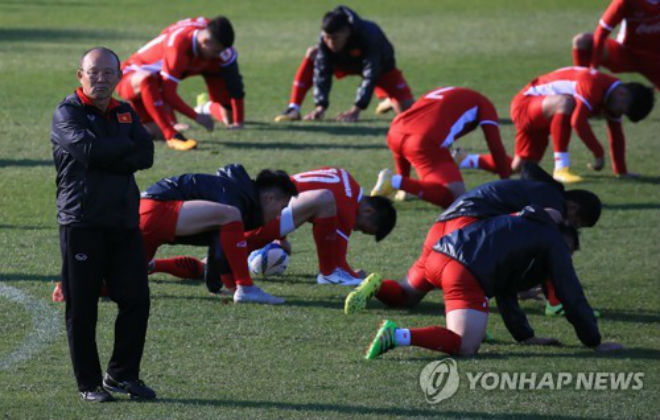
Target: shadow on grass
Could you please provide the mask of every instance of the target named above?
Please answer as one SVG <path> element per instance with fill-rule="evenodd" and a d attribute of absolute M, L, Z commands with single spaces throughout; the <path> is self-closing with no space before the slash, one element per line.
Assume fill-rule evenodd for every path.
<path fill-rule="evenodd" d="M 318 149 L 354 149 L 358 150 L 379 149 L 386 149 L 386 145 L 364 144 L 353 144 L 331 143 L 314 143 L 276 142 L 268 142 L 232 141 L 227 142 L 220 142 L 225 146 L 229 148 L 246 149 L 286 149 L 295 150 Z"/>
<path fill-rule="evenodd" d="M 16 225 L 0 224 L 0 229 L 17 230 L 57 230 L 57 225 L 48 226 L 30 225 Z"/>
<path fill-rule="evenodd" d="M 45 282 L 60 281 L 60 272 L 50 274 L 38 274 L 16 273 L 0 273 L 0 281 L 36 281 Z"/>
<path fill-rule="evenodd" d="M 366 406 L 317 403 L 297 403 L 274 401 L 249 401 L 214 399 L 201 399 L 163 398 L 157 401 L 170 403 L 199 406 L 250 409 L 288 410 L 296 412 L 301 411 L 308 411 L 315 412 L 317 417 L 328 417 L 333 413 L 371 415 L 375 417 L 380 416 L 389 418 L 393 416 L 409 417 L 440 418 L 452 417 L 463 418 L 504 419 L 522 418 L 534 420 L 550 419 L 567 420 L 579 419 L 583 417 L 534 414 L 504 413 L 496 413 L 467 411 L 452 411 L 442 410 L 440 405 L 436 409 L 430 408 L 373 407 Z"/>
<path fill-rule="evenodd" d="M 656 360 L 660 359 L 660 350 L 647 348 L 630 348 L 619 351 L 608 352 L 604 353 L 596 352 L 586 347 L 568 346 L 557 346 L 556 349 L 570 349 L 574 347 L 575 351 L 567 352 L 540 352 L 529 351 L 531 352 L 518 351 L 502 353 L 480 353 L 473 357 L 475 359 L 495 359 L 502 360 L 510 358 L 543 358 L 556 359 L 560 358 L 575 359 L 627 359 Z M 420 358 L 420 360 L 426 360 L 426 358 Z"/>
<path fill-rule="evenodd" d="M 0 43 L 5 42 L 74 42 L 78 43 L 82 40 L 97 40 L 107 42 L 108 39 L 130 39 L 134 37 L 124 32 L 105 30 L 81 29 L 71 29 L 22 27 L 23 28 L 0 28 Z M 81 2 L 81 5 L 86 3 Z"/>
<path fill-rule="evenodd" d="M 54 165 L 52 160 L 48 159 L 0 159 L 0 168 L 9 167 L 31 167 L 46 166 L 51 167 Z M 0 38 L 2 37 L 1 30 L 0 31 Z"/>
<path fill-rule="evenodd" d="M 190 286 L 204 286 L 204 281 L 201 279 L 184 279 L 171 277 L 166 279 L 160 278 L 155 278 L 149 277 L 149 283 L 156 284 L 172 284 Z"/>
<path fill-rule="evenodd" d="M 284 124 L 280 124 L 257 122 L 248 122 L 247 125 L 256 130 L 276 131 L 299 132 L 321 133 L 342 136 L 380 136 L 385 137 L 389 127 L 376 127 L 363 125 L 359 122 L 354 124 L 330 123 L 307 122 Z M 368 122 L 371 120 L 364 120 L 361 122 Z"/>
<path fill-rule="evenodd" d="M 614 210 L 649 210 L 660 209 L 660 203 L 634 203 L 614 204 L 610 204 L 604 203 L 602 207 L 605 209 Z"/>

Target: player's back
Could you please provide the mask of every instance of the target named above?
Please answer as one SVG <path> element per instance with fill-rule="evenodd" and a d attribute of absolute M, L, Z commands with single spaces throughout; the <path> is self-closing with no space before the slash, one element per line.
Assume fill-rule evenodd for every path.
<path fill-rule="evenodd" d="M 208 19 L 201 17 L 181 20 L 167 27 L 157 36 L 144 45 L 127 60 L 123 65 L 145 65 L 158 63 L 163 59 L 166 52 L 166 49 L 180 43 L 188 38 L 192 39 L 192 35 L 195 31 L 206 27 L 208 23 Z M 194 42 L 191 42 L 189 47 L 194 48 Z"/>
<path fill-rule="evenodd" d="M 471 89 L 459 87 L 442 87 L 426 93 L 414 103 L 412 107 L 396 117 L 391 125 L 393 130 L 420 134 L 426 132 L 442 133 L 447 132 L 453 133 L 452 138 L 456 138 L 474 128 L 480 118 L 479 112 L 480 108 L 492 104 L 481 94 Z"/>
<path fill-rule="evenodd" d="M 339 221 L 343 229 L 351 230 L 355 221 L 358 204 L 362 196 L 362 189 L 355 179 L 351 175 L 348 171 L 342 168 L 330 167 L 325 167 L 292 175 L 291 178 L 296 186 L 299 193 L 307 191 L 324 189 L 329 191 L 334 195 Z"/>
<path fill-rule="evenodd" d="M 571 95 L 577 100 L 584 103 L 592 114 L 596 114 L 600 112 L 605 98 L 620 83 L 619 79 L 607 74 L 585 67 L 573 66 L 561 68 L 538 77 L 533 80 L 522 89 L 520 93 L 527 96 Z"/>

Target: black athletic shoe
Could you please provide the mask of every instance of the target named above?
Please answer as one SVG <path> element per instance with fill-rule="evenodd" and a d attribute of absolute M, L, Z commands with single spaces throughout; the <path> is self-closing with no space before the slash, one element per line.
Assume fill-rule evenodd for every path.
<path fill-rule="evenodd" d="M 83 401 L 96 402 L 111 402 L 116 400 L 108 391 L 106 391 L 103 387 L 99 386 L 95 389 L 90 391 L 81 391 L 80 393 Z"/>
<path fill-rule="evenodd" d="M 128 394 L 133 399 L 139 399 L 152 400 L 156 398 L 156 393 L 141 380 L 118 381 L 114 379 L 107 373 L 105 373 L 103 381 L 103 386 L 107 391 L 124 393 Z"/>

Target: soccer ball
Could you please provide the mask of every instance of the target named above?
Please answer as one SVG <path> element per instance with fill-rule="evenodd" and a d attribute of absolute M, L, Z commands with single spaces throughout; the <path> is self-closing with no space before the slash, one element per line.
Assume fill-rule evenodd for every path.
<path fill-rule="evenodd" d="M 248 258 L 248 266 L 251 274 L 265 277 L 272 276 L 277 276 L 283 274 L 288 266 L 289 262 L 289 256 L 283 248 L 279 244 L 272 242 L 264 247 L 255 251 L 251 252 Z"/>

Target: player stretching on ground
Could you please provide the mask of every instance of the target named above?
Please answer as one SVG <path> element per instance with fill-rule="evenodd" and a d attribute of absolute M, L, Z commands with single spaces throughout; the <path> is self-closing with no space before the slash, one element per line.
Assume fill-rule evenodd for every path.
<path fill-rule="evenodd" d="M 574 228 L 558 224 L 539 206 L 529 206 L 516 215 L 503 215 L 477 222 L 443 237 L 436 243 L 427 261 L 425 276 L 428 282 L 443 289 L 447 327 L 399 328 L 393 321 L 385 320 L 366 354 L 366 359 L 372 359 L 396 347 L 413 345 L 454 355 L 475 355 L 485 335 L 488 316 L 488 298 L 495 297 L 499 311 L 507 328 L 516 341 L 526 344 L 555 345 L 560 342 L 553 338 L 537 337 L 528 323 L 526 315 L 518 305 L 517 293 L 540 283 L 539 279 L 550 278 L 565 309 L 568 321 L 574 326 L 577 335 L 583 344 L 598 351 L 621 350 L 621 344 L 602 342 L 594 314 L 585 297 L 571 261 L 571 253 L 579 248 L 578 234 Z"/>
<path fill-rule="evenodd" d="M 594 33 L 583 33 L 576 35 L 573 39 L 573 61 L 575 65 L 597 68 L 601 65 L 615 73 L 634 72 L 641 74 L 654 84 L 656 89 L 660 89 L 660 0 L 613 0 L 602 16 Z M 616 40 L 608 37 L 615 27 L 621 23 L 620 29 Z"/>
<path fill-rule="evenodd" d="M 243 167 L 235 164 L 219 169 L 216 175 L 204 174 L 187 174 L 160 180 L 143 192 L 140 207 L 140 227 L 143 236 L 146 256 L 148 261 L 153 258 L 159 246 L 165 243 L 203 245 L 209 245 L 209 259 L 207 265 L 217 281 L 219 274 L 231 272 L 238 286 L 234 295 L 234 302 L 278 304 L 285 300 L 268 295 L 252 283 L 247 266 L 247 245 L 243 231 L 257 228 L 277 217 L 292 197 L 297 194 L 295 186 L 284 171 L 261 170 L 255 181 L 251 180 Z"/>
<path fill-rule="evenodd" d="M 373 22 L 361 19 L 355 12 L 345 6 L 340 6 L 325 14 L 322 23 L 322 30 L 318 46 L 308 49 L 296 73 L 288 107 L 283 113 L 275 118 L 275 122 L 301 120 L 300 108 L 307 92 L 313 84 L 315 109 L 304 117 L 305 121 L 322 119 L 329 105 L 329 97 L 333 74 L 338 79 L 351 75 L 361 75 L 362 81 L 358 88 L 354 105 L 351 109 L 338 114 L 337 121 L 357 121 L 360 112 L 368 107 L 373 93 L 384 100 L 377 109 L 377 113 L 387 112 L 390 108 L 398 113 L 410 107 L 414 100 L 411 92 L 400 70 L 396 67 L 393 47 L 379 26 Z"/>
<path fill-rule="evenodd" d="M 502 178 L 508 178 L 511 172 L 509 159 L 502 144 L 499 131 L 497 113 L 491 102 L 478 92 L 469 89 L 456 87 L 442 87 L 427 93 L 409 109 L 395 118 L 390 127 L 387 139 L 388 146 L 392 152 L 396 168 L 396 176 L 390 169 L 384 169 L 379 173 L 378 180 L 370 195 L 387 196 L 398 190 L 415 195 L 424 200 L 442 207 L 448 207 L 456 197 L 465 192 L 465 186 L 459 169 L 451 155 L 449 148 L 460 137 L 480 126 L 492 155 L 475 156 L 472 163 L 496 173 Z M 415 168 L 420 180 L 410 179 L 411 165 Z"/>
<path fill-rule="evenodd" d="M 368 277 L 362 285 L 348 295 L 345 307 L 346 314 L 354 313 L 364 309 L 369 298 L 374 294 L 377 299 L 390 307 L 413 307 L 419 303 L 427 293 L 436 287 L 426 280 L 427 260 L 432 253 L 432 248 L 442 237 L 479 220 L 514 213 L 529 205 L 536 205 L 557 210 L 563 219 L 575 228 L 594 226 L 601 214 L 601 202 L 595 194 L 585 190 L 572 190 L 564 191 L 562 185 L 530 180 L 500 180 L 482 185 L 461 195 L 448 209 L 443 212 L 429 231 L 423 245 L 422 253 L 410 268 L 404 278 L 399 282 L 392 280 L 380 280 L 378 276 Z M 556 306 L 560 303 L 553 300 L 551 304 Z"/>
<path fill-rule="evenodd" d="M 246 234 L 249 250 L 257 249 L 274 240 L 282 238 L 306 222 L 313 223 L 313 233 L 317 251 L 320 272 L 317 276 L 317 283 L 354 286 L 362 282 L 363 275 L 353 270 L 346 260 L 349 238 L 353 230 L 375 236 L 376 241 L 380 241 L 389 234 L 396 222 L 396 211 L 388 199 L 380 197 L 365 197 L 362 193 L 362 189 L 346 169 L 326 167 L 293 175 L 291 178 L 296 186 L 298 194 L 281 213 L 281 215 L 263 227 Z M 192 257 L 175 257 L 154 261 L 151 266 L 151 272 L 165 272 L 182 278 L 197 278 L 203 275 L 203 263 Z M 225 286 L 232 288 L 228 278 L 224 277 Z"/>
<path fill-rule="evenodd" d="M 211 20 L 203 17 L 182 20 L 168 27 L 159 35 L 141 48 L 122 64 L 123 78 L 116 90 L 120 96 L 131 103 L 147 128 L 158 138 L 165 139 L 169 147 L 178 150 L 188 150 L 196 147 L 197 141 L 187 138 L 175 128 L 174 110 L 197 122 L 209 131 L 213 130 L 214 124 L 212 116 L 232 128 L 241 128 L 244 117 L 244 94 L 242 78 L 239 72 L 236 51 L 232 46 L 234 42 L 234 33 L 232 25 L 226 17 L 221 16 Z M 204 108 L 204 112 L 197 112 L 183 101 L 177 93 L 177 87 L 181 80 L 198 74 L 204 78 L 212 103 Z"/>
<path fill-rule="evenodd" d="M 566 67 L 538 77 L 525 86 L 513 99 L 511 106 L 511 116 L 516 127 L 515 154 L 512 165 L 514 170 L 519 169 L 523 161 L 539 162 L 542 158 L 548 143 L 548 135 L 552 137 L 555 163 L 553 176 L 556 180 L 566 183 L 579 182 L 583 178 L 571 172 L 568 146 L 572 128 L 594 155 L 594 162 L 587 165 L 594 170 L 601 170 L 604 165 L 604 150 L 591 128 L 588 119 L 594 116 L 604 116 L 607 120 L 608 135 L 613 173 L 620 177 L 629 176 L 625 160 L 625 139 L 620 118 L 625 114 L 633 122 L 640 121 L 648 115 L 653 107 L 654 99 L 653 89 L 638 83 L 622 83 L 614 77 L 583 67 Z"/>

